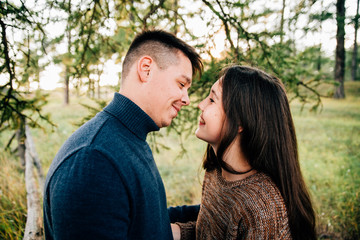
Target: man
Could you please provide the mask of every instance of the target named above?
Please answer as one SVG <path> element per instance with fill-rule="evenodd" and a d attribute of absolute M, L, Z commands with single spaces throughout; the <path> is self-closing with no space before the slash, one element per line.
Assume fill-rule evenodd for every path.
<path fill-rule="evenodd" d="M 181 108 L 189 104 L 188 90 L 191 84 L 193 75 L 202 70 L 202 64 L 199 56 L 194 49 L 173 35 L 163 31 L 156 30 L 143 32 L 134 39 L 124 60 L 120 93 L 115 93 L 113 101 L 92 119 L 76 131 L 64 144 L 54 159 L 47 175 L 44 196 L 44 222 L 46 239 L 132 239 L 136 240 L 147 239 L 172 239 L 169 216 L 167 210 L 165 190 L 151 151 L 146 141 L 147 133 L 168 126 L 177 115 Z"/>

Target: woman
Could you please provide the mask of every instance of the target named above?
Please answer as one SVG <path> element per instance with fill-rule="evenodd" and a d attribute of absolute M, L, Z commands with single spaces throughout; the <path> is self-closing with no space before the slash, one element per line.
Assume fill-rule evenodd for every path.
<path fill-rule="evenodd" d="M 295 130 L 287 97 L 283 86 L 280 80 L 254 68 L 239 66 L 232 66 L 227 68 L 222 72 L 218 81 L 213 85 L 209 96 L 198 105 L 201 111 L 199 126 L 195 135 L 208 143 L 203 165 L 205 173 L 200 211 L 196 221 L 172 224 L 174 239 L 206 239 L 316 239 L 314 210 L 300 170 Z"/>

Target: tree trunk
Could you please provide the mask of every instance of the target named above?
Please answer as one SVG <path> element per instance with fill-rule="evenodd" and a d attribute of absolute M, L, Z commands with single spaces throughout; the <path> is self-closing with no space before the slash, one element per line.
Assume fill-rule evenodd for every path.
<path fill-rule="evenodd" d="M 322 51 L 321 53 L 322 45 L 322 38 L 320 37 L 319 49 L 317 63 L 317 70 L 320 71 L 322 66 Z M 320 8 L 321 14 L 321 18 L 319 26 L 319 30 L 321 36 L 322 34 L 322 23 L 324 18 L 323 17 L 324 13 L 323 8 L 323 0 L 321 2 L 321 10 Z"/>
<path fill-rule="evenodd" d="M 101 93 L 100 78 L 100 74 L 98 75 L 97 84 L 97 88 L 96 86 L 97 92 L 97 98 L 100 99 L 101 99 Z"/>
<path fill-rule="evenodd" d="M 25 118 L 22 116 L 20 116 L 20 126 L 16 133 L 16 135 L 18 143 L 18 155 L 20 159 L 21 165 L 22 166 L 24 167 L 25 165 L 25 142 L 26 138 L 25 131 Z"/>
<path fill-rule="evenodd" d="M 178 20 L 178 0 L 174 0 L 174 29 L 173 33 L 176 35 L 177 35 L 179 31 L 179 27 L 177 22 Z"/>
<path fill-rule="evenodd" d="M 94 83 L 95 79 L 94 81 L 89 75 L 88 78 L 88 87 L 87 96 L 90 98 L 94 98 Z"/>
<path fill-rule="evenodd" d="M 38 175 L 39 184 L 39 188 L 41 195 L 43 195 L 44 181 L 45 179 L 41 164 L 40 160 L 36 151 L 35 145 L 31 134 L 28 125 L 25 126 L 26 140 L 26 151 L 29 152 L 29 153 L 33 160 L 34 164 L 37 169 Z"/>
<path fill-rule="evenodd" d="M 129 19 L 131 23 L 131 24 L 135 21 L 135 17 L 132 11 L 130 11 L 129 14 Z M 130 6 L 133 6 L 134 4 L 134 0 L 131 0 L 130 2 Z"/>
<path fill-rule="evenodd" d="M 284 30 L 284 18 L 285 18 L 284 16 L 286 4 L 286 0 L 283 0 L 282 3 L 281 17 L 280 26 L 280 45 L 282 45 L 283 41 L 283 36 L 285 35 Z"/>
<path fill-rule="evenodd" d="M 38 190 L 33 171 L 33 162 L 29 151 L 26 151 L 25 156 L 26 161 L 25 172 L 25 182 L 27 194 L 27 218 L 23 240 L 43 240 L 42 218 L 42 213 L 39 195 Z"/>
<path fill-rule="evenodd" d="M 352 80 L 355 81 L 357 80 L 357 53 L 358 49 L 357 42 L 357 32 L 359 25 L 359 0 L 357 2 L 357 9 L 355 18 L 354 23 L 354 29 L 355 35 L 354 40 L 354 44 L 352 58 L 352 66 L 351 70 Z"/>
<path fill-rule="evenodd" d="M 36 70 L 36 80 L 38 84 L 37 85 L 37 90 L 40 90 L 40 70 L 38 67 Z"/>
<path fill-rule="evenodd" d="M 336 37 L 337 43 L 336 48 L 335 71 L 335 79 L 338 83 L 339 84 L 335 88 L 334 98 L 339 99 L 345 98 L 344 85 L 345 62 L 345 50 L 344 46 L 345 32 L 345 0 L 337 0 L 336 9 L 337 7 L 337 15 L 336 19 L 337 21 L 337 32 Z"/>
<path fill-rule="evenodd" d="M 69 87 L 70 73 L 70 69 L 68 65 L 71 63 L 66 62 L 65 74 L 64 85 L 64 104 L 67 105 L 69 104 Z M 68 53 L 70 57 L 71 51 L 71 29 L 69 19 L 67 25 L 68 48 Z M 68 1 L 68 7 L 69 17 L 70 19 L 71 11 L 71 0 Z"/>
<path fill-rule="evenodd" d="M 64 88 L 64 104 L 67 105 L 69 104 L 69 69 L 66 65 L 65 75 L 64 84 L 65 85 Z"/>
<path fill-rule="evenodd" d="M 322 45 L 320 42 L 319 47 L 319 49 L 317 63 L 317 68 L 316 66 L 317 71 L 320 71 L 322 66 L 322 55 L 321 51 Z"/>

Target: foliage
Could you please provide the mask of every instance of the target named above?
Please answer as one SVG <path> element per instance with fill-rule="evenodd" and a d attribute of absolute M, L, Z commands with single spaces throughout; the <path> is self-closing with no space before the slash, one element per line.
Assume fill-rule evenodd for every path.
<path fill-rule="evenodd" d="M 94 100 L 97 106 L 92 106 L 88 104 L 84 103 L 80 103 L 80 105 L 84 107 L 88 110 L 89 114 L 83 118 L 79 122 L 79 123 L 74 124 L 77 125 L 79 127 L 88 121 L 92 118 L 105 107 L 108 103 L 109 102 L 105 100 L 95 99 Z"/>
<path fill-rule="evenodd" d="M 314 100 L 315 109 L 320 103 L 320 96 L 308 81 L 315 82 L 320 82 L 322 78 L 310 71 L 302 72 L 301 79 L 297 74 L 300 68 L 297 64 L 296 43 L 287 32 L 299 30 L 295 23 L 313 7 L 313 2 L 298 1 L 281 7 L 292 9 L 293 13 L 289 19 L 282 20 L 288 22 L 288 29 L 278 29 L 275 23 L 269 20 L 279 18 L 279 7 L 273 6 L 259 8 L 259 4 L 252 1 L 229 1 L 201 0 L 203 8 L 195 9 L 187 9 L 179 0 L 157 1 L 142 2 L 137 0 L 121 1 L 113 1 L 109 0 L 99 1 L 66 1 L 48 2 L 51 7 L 65 13 L 62 21 L 68 25 L 65 32 L 56 41 L 63 41 L 67 38 L 68 51 L 57 56 L 56 61 L 68 67 L 74 85 L 80 88 L 83 84 L 88 85 L 89 91 L 93 91 L 93 76 L 102 74 L 101 69 L 105 61 L 115 55 L 118 63 L 120 63 L 134 35 L 144 29 L 161 28 L 176 33 L 184 39 L 190 39 L 191 44 L 195 45 L 200 52 L 211 57 L 212 39 L 218 33 L 225 32 L 225 51 L 219 61 L 257 66 L 281 78 L 286 84 L 290 86 L 289 90 L 294 92 L 296 97 L 301 98 L 304 103 Z M 204 36 L 198 36 L 188 28 L 186 21 L 197 16 L 207 22 L 208 33 Z M 332 14 L 327 5 L 322 12 L 309 14 L 309 21 L 318 21 L 311 29 L 305 27 L 304 32 L 315 31 L 322 22 L 331 18 Z M 301 91 L 301 88 L 307 89 L 311 91 Z M 311 60 L 316 62 L 317 57 Z M 305 93 L 310 93 L 310 97 Z"/>
<path fill-rule="evenodd" d="M 37 50 L 44 52 L 46 45 L 50 49 L 54 63 L 64 65 L 66 79 L 79 89 L 86 85 L 91 95 L 95 97 L 95 87 L 99 88 L 100 77 L 103 72 L 103 66 L 108 59 L 115 57 L 117 62 L 120 63 L 134 35 L 144 29 L 161 28 L 175 33 L 197 47 L 202 54 L 210 56 L 211 60 L 206 60 L 206 70 L 211 72 L 215 61 L 219 62 L 218 66 L 223 66 L 227 63 L 245 64 L 259 67 L 279 77 L 294 94 L 293 97 L 301 99 L 303 103 L 311 102 L 316 109 L 321 103 L 320 94 L 313 88 L 325 78 L 324 74 L 328 69 L 319 72 L 302 69 L 296 47 L 296 40 L 288 33 L 298 29 L 297 22 L 299 18 L 307 13 L 315 3 L 303 1 L 297 1 L 286 4 L 259 7 L 258 1 L 226 1 L 204 0 L 197 2 L 199 9 L 190 9 L 178 0 L 167 0 L 142 2 L 138 0 L 130 0 L 124 1 L 112 0 L 92 1 L 61 0 L 63 1 L 47 1 L 45 5 L 30 12 L 24 3 L 19 7 L 7 2 L 2 4 L 4 15 L 9 17 L 9 23 L 27 27 L 32 28 L 37 35 L 29 34 L 28 40 L 33 35 L 31 42 L 40 44 L 41 48 L 14 49 L 14 56 L 17 50 L 24 53 L 28 60 L 16 61 L 25 65 L 15 71 L 23 76 L 20 82 L 27 85 L 32 81 L 37 81 L 39 73 L 46 66 L 39 64 L 41 57 Z M 221 32 L 225 33 L 225 50 L 219 59 L 212 58 L 211 47 L 212 37 Z M 316 23 L 311 29 L 305 27 L 304 32 L 315 31 L 321 23 L 331 18 L 332 14 L 326 5 L 323 11 L 309 14 L 308 20 Z M 187 25 L 187 20 L 197 16 L 206 22 L 209 30 L 207 36 L 198 36 Z M 42 38 L 44 34 L 43 28 L 49 24 L 61 25 L 67 26 L 52 39 Z M 192 94 L 196 104 L 197 98 L 201 98 L 202 94 L 209 91 L 211 84 L 205 83 L 209 77 L 200 79 L 202 93 L 197 90 Z M 57 46 L 61 44 L 67 46 L 67 51 L 58 52 Z M 195 106 L 190 109 L 195 109 L 194 114 L 189 112 L 183 115 L 194 120 L 192 116 L 197 114 Z M 282 9 L 290 9 L 290 15 L 286 20 Z M 40 13 L 46 9 L 47 14 L 46 19 L 40 18 Z M 317 57 L 307 58 L 307 63 L 316 62 Z M 3 68 L 11 77 L 15 72 L 11 72 L 11 68 Z M 276 23 L 281 16 L 282 24 L 280 30 Z M 10 12 L 19 12 L 12 17 Z M 214 82 L 214 76 L 208 83 Z M 12 88 L 19 90 L 19 85 Z M 13 96 L 11 89 L 8 96 Z"/>
<path fill-rule="evenodd" d="M 161 28 L 173 32 L 193 45 L 205 56 L 210 56 L 211 60 L 206 60 L 206 71 L 212 68 L 213 61 L 224 63 L 237 63 L 259 67 L 281 78 L 290 92 L 294 93 L 293 98 L 299 98 L 304 103 L 311 103 L 316 108 L 321 104 L 320 95 L 314 88 L 317 84 L 326 79 L 324 73 L 329 72 L 329 68 L 321 69 L 317 66 L 317 72 L 310 69 L 302 70 L 301 51 L 297 48 L 296 39 L 290 34 L 301 29 L 303 33 L 321 31 L 322 22 L 331 20 L 333 15 L 329 6 L 323 6 L 322 0 L 320 12 L 311 11 L 318 2 L 312 1 L 294 1 L 290 3 L 267 5 L 259 5 L 260 1 L 225 1 L 207 0 L 195 1 L 199 9 L 191 9 L 181 0 L 142 1 L 138 0 L 103 0 L 99 1 L 89 0 L 81 1 L 71 0 L 49 1 L 45 4 L 30 10 L 23 2 L 19 7 L 7 1 L 1 4 L 2 13 L 7 29 L 15 28 L 26 33 L 21 40 L 16 42 L 20 47 L 12 45 L 12 60 L 7 62 L 13 65 L 21 65 L 16 68 L 4 64 L 1 70 L 8 75 L 9 82 L 17 82 L 16 86 L 9 84 L 2 86 L 3 102 L 8 110 L 17 109 L 6 102 L 16 96 L 26 97 L 20 92 L 20 86 L 29 86 L 31 82 L 38 81 L 39 75 L 47 63 L 40 64 L 45 48 L 49 49 L 54 63 L 64 66 L 64 76 L 79 90 L 85 85 L 94 97 L 95 88 L 99 88 L 100 77 L 103 73 L 103 66 L 108 59 L 113 58 L 120 64 L 129 45 L 135 34 L 144 29 Z M 211 50 L 214 36 L 223 32 L 225 34 L 224 51 L 219 59 L 214 60 Z M 187 25 L 187 21 L 198 16 L 207 24 L 208 33 L 204 36 L 200 36 Z M 46 37 L 44 28 L 52 24 L 58 26 L 67 26 L 51 39 Z M 302 29 L 298 24 L 298 19 L 306 15 L 310 24 Z M 322 54 L 320 45 L 317 58 L 315 52 L 306 64 L 318 62 Z M 211 84 L 202 85 L 202 92 L 208 92 Z M 59 51 L 57 47 L 61 45 L 66 46 L 67 50 Z M 37 109 L 39 117 L 41 109 L 34 106 L 30 109 Z M 289 12 L 288 16 L 283 15 L 286 8 Z M 7 39 L 4 43 L 10 44 L 11 40 Z M 17 80 L 15 74 L 23 77 Z M 195 99 L 200 97 L 197 90 Z M 2 59 L 7 59 L 5 53 Z"/>
<path fill-rule="evenodd" d="M 71 68 L 68 74 L 72 76 L 74 80 L 78 80 L 79 82 L 74 82 L 74 86 L 80 86 L 83 77 L 89 78 L 91 73 L 96 73 L 97 68 L 90 67 L 93 65 L 104 65 L 102 61 L 110 55 L 118 50 L 115 46 L 115 42 L 110 35 L 111 27 L 109 23 L 111 16 L 109 2 L 105 1 L 48 1 L 48 8 L 58 13 L 61 17 L 55 16 L 50 20 L 64 22 L 66 26 L 65 32 L 54 39 L 54 44 L 62 43 L 60 41 L 65 41 L 68 48 L 68 51 L 59 55 L 55 56 L 56 62 Z"/>
<path fill-rule="evenodd" d="M 33 78 L 38 81 L 38 74 L 42 67 L 39 64 L 39 58 L 38 51 L 44 50 L 43 46 L 37 46 L 43 42 L 39 40 L 42 36 L 43 30 L 37 19 L 37 14 L 29 9 L 23 4 L 17 6 L 7 1 L 0 3 L 0 20 L 1 32 L 0 75 L 5 78 L 4 84 L 0 85 L 0 108 L 2 109 L 0 121 L 0 131 L 7 129 L 18 129 L 20 124 L 21 119 L 27 119 L 30 125 L 38 126 L 38 120 L 42 119 L 50 121 L 48 116 L 41 114 L 41 108 L 46 102 L 45 96 L 40 94 L 28 94 L 26 87 L 29 83 L 29 79 Z M 21 33 L 24 37 L 16 40 L 14 36 Z M 34 31 L 30 32 L 31 28 Z"/>
<path fill-rule="evenodd" d="M 50 21 L 60 21 L 67 25 L 64 33 L 53 39 L 53 44 L 57 44 L 65 42 L 68 48 L 67 52 L 58 54 L 54 57 L 54 61 L 66 67 L 65 75 L 69 77 L 76 88 L 80 88 L 86 84 L 88 87 L 88 91 L 94 91 L 94 81 L 99 81 L 105 61 L 114 57 L 119 64 L 121 62 L 135 34 L 143 30 L 166 24 L 172 31 L 177 32 L 176 21 L 173 23 L 174 17 L 181 18 L 176 12 L 178 8 L 169 1 L 165 5 L 165 0 L 157 2 L 144 2 L 136 0 L 124 1 L 113 1 L 109 0 L 97 1 L 90 0 L 84 1 L 48 1 L 48 7 L 51 10 L 56 10 L 61 17 L 57 16 L 53 17 Z M 93 78 L 98 75 L 98 79 Z"/>
<path fill-rule="evenodd" d="M 321 105 L 321 95 L 315 88 L 318 84 L 329 81 L 327 74 L 328 68 L 323 70 L 312 66 L 317 63 L 318 56 L 317 53 L 321 56 L 321 48 L 316 53 L 316 47 L 300 51 L 294 47 L 297 43 L 288 34 L 283 42 L 285 29 L 279 29 L 268 19 L 274 19 L 278 14 L 278 8 L 272 6 L 261 9 L 252 7 L 252 1 L 233 2 L 228 0 L 224 2 L 208 0 L 202 0 L 211 10 L 214 14 L 214 21 L 220 19 L 226 35 L 226 40 L 230 47 L 223 57 L 229 61 L 235 63 L 258 67 L 280 78 L 287 87 L 289 92 L 293 93 L 293 98 L 299 99 L 304 103 L 311 103 L 314 110 Z M 301 15 L 306 13 L 306 9 L 310 9 L 312 4 L 306 6 L 302 0 L 293 8 L 294 16 L 288 19 L 289 24 L 296 22 Z M 325 11 L 325 16 L 322 17 L 321 21 L 327 20 L 332 15 Z M 309 66 L 304 70 L 304 64 Z M 291 6 L 284 5 L 283 8 Z"/>
<path fill-rule="evenodd" d="M 346 67 L 345 74 L 345 80 L 352 79 L 351 73 L 352 69 L 352 61 L 353 49 L 349 50 L 348 49 L 345 53 L 346 57 L 345 58 L 345 69 Z M 357 76 L 356 80 L 357 82 L 360 78 L 360 68 L 356 68 L 356 76 Z M 357 63 L 359 63 L 360 62 L 359 49 L 358 47 L 357 59 Z"/>

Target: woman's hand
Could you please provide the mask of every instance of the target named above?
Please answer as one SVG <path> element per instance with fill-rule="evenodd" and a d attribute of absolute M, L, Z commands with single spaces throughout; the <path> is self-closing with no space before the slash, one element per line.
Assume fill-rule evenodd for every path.
<path fill-rule="evenodd" d="M 171 227 L 173 235 L 174 240 L 180 240 L 181 236 L 180 227 L 176 224 L 171 224 Z"/>

